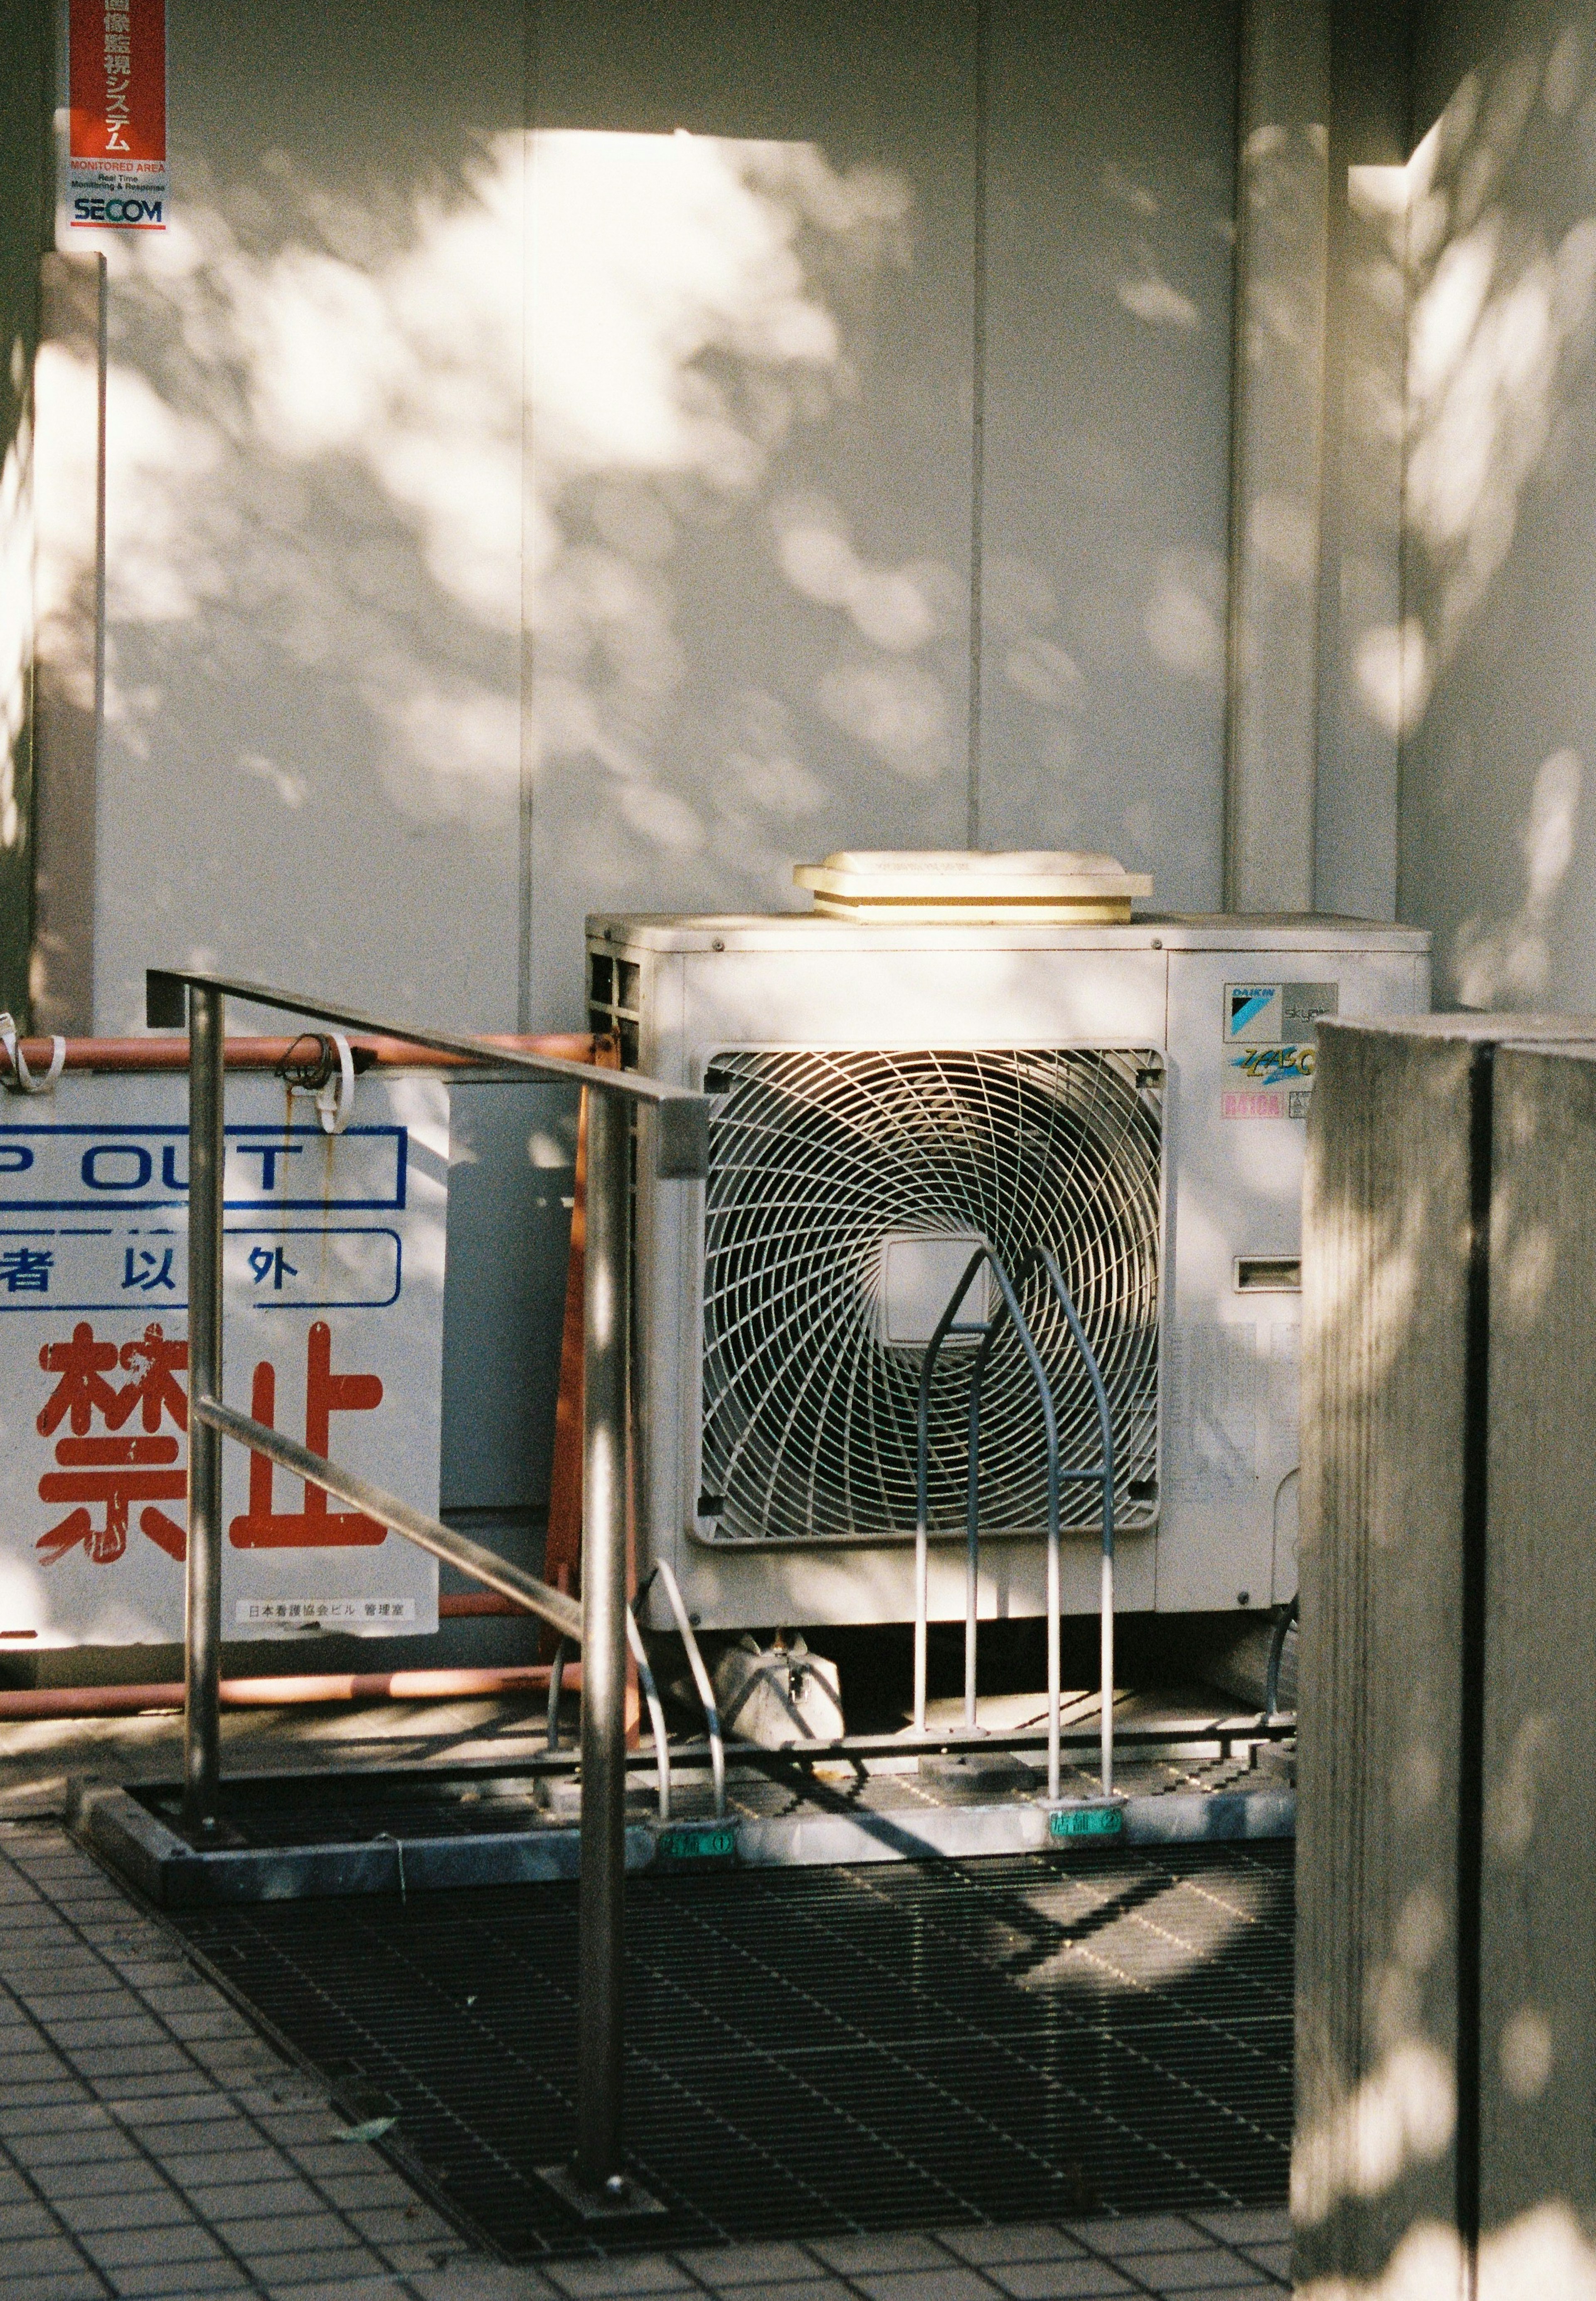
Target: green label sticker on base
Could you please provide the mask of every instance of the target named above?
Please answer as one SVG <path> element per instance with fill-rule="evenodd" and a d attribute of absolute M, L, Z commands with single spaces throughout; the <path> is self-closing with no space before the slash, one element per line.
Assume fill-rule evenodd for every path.
<path fill-rule="evenodd" d="M 1052 1812 L 1049 1817 L 1049 1836 L 1056 1839 L 1117 1835 L 1123 1828 L 1123 1809 L 1118 1806 L 1082 1806 Z"/>
<path fill-rule="evenodd" d="M 727 1823 L 711 1826 L 667 1828 L 659 1832 L 656 1840 L 656 1858 L 667 1862 L 699 1865 L 733 1861 L 736 1852 L 736 1829 Z"/>

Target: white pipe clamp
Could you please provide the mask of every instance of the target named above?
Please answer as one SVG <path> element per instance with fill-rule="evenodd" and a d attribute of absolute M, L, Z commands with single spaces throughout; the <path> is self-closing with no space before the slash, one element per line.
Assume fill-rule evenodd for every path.
<path fill-rule="evenodd" d="M 17 1025 L 9 1011 L 0 1011 L 0 1048 L 4 1049 L 10 1074 L 0 1082 L 9 1092 L 33 1096 L 49 1092 L 63 1069 L 66 1052 L 66 1038 L 56 1033 L 51 1036 L 52 1055 L 49 1068 L 42 1078 L 37 1078 L 29 1068 Z"/>

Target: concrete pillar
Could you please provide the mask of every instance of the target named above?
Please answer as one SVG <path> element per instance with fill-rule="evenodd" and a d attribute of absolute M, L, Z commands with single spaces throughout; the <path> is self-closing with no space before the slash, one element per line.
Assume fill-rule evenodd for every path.
<path fill-rule="evenodd" d="M 1292 2201 L 1298 2292 L 1383 2291 L 1378 2281 L 1411 2229 L 1454 2227 L 1458 1721 L 1470 1193 L 1468 1090 L 1475 1048 L 1466 1023 L 1456 1034 L 1321 1027 L 1304 1196 L 1296 2099 Z M 1399 2132 L 1384 2163 L 1370 2165 L 1369 2135 L 1388 2099 Z M 1425 2301 L 1462 2301 L 1442 2277 Z"/>
<path fill-rule="evenodd" d="M 1596 2091 L 1596 1845 L 1588 1817 L 1596 1750 L 1596 1583 L 1590 1571 L 1589 1439 L 1596 1402 L 1589 1300 L 1596 1243 L 1596 1021 L 1440 1016 L 1397 1025 L 1322 1025 L 1305 1196 L 1297 1984 L 1297 2113 L 1291 2171 L 1296 2290 L 1301 2301 L 1465 2301 L 1596 2294 L 1596 2161 L 1590 2148 L 1590 2103 Z"/>
<path fill-rule="evenodd" d="M 1249 0 L 1244 21 L 1240 114 L 1225 841 L 1225 903 L 1233 911 L 1304 911 L 1313 908 L 1319 568 L 1325 332 L 1329 41 L 1327 0 Z"/>
<path fill-rule="evenodd" d="M 1596 2091 L 1596 1838 L 1591 1828 L 1591 1785 L 1596 1763 L 1596 1582 L 1591 1571 L 1591 1432 L 1596 1415 L 1596 1353 L 1589 1307 L 1596 1245 L 1596 1048 L 1502 1047 L 1495 1064 L 1491 1261 L 1487 1535 L 1480 1563 L 1478 1896 L 1480 1958 L 1475 2066 L 1477 2093 L 1476 2301 L 1508 2301 L 1514 2294 L 1585 2296 L 1596 2291 L 1596 2160 L 1590 2126 Z"/>

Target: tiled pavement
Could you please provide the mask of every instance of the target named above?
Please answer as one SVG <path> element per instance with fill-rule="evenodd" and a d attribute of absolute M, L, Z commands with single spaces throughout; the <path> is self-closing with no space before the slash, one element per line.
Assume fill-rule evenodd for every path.
<path fill-rule="evenodd" d="M 0 2301 L 107 2301 L 114 2295 L 173 2301 L 232 2291 L 281 2301 L 604 2301 L 621 2295 L 709 2294 L 746 2301 L 1052 2301 L 1052 2297 L 1266 2296 L 1289 2287 L 1287 2223 L 1280 2213 L 1219 2213 L 708 2248 L 513 2270 L 475 2255 L 372 2147 L 352 2138 L 314 2081 L 287 2063 L 194 1968 L 160 1921 L 143 1912 L 50 1820 L 0 1822 Z"/>

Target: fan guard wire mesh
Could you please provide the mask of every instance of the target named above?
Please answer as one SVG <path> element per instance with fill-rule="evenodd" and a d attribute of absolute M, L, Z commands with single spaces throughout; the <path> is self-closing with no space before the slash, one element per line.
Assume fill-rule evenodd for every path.
<path fill-rule="evenodd" d="M 887 1343 L 882 1307 L 883 1241 L 893 1234 L 982 1237 L 1007 1268 L 1054 1391 L 1064 1465 L 1089 1468 L 1100 1455 L 1088 1380 L 1034 1251 L 1051 1247 L 1075 1302 L 1111 1399 L 1116 1451 L 1116 1521 L 1128 1531 L 1156 1518 L 1163 1058 L 1155 1050 L 839 1050 L 751 1049 L 719 1051 L 706 1072 L 713 1109 L 706 1208 L 701 1510 L 721 1540 L 875 1538 L 912 1534 L 915 1519 L 915 1415 L 923 1351 Z M 982 1531 L 1037 1534 L 1046 1523 L 1046 1462 L 1040 1402 L 1013 1328 L 996 1341 L 983 1385 L 981 1467 Z M 972 1351 L 950 1347 L 940 1358 L 929 1415 L 929 1521 L 932 1531 L 963 1529 Z M 1095 1488 L 1065 1485 L 1061 1497 L 1065 1527 L 1095 1526 L 1101 1508 Z"/>

